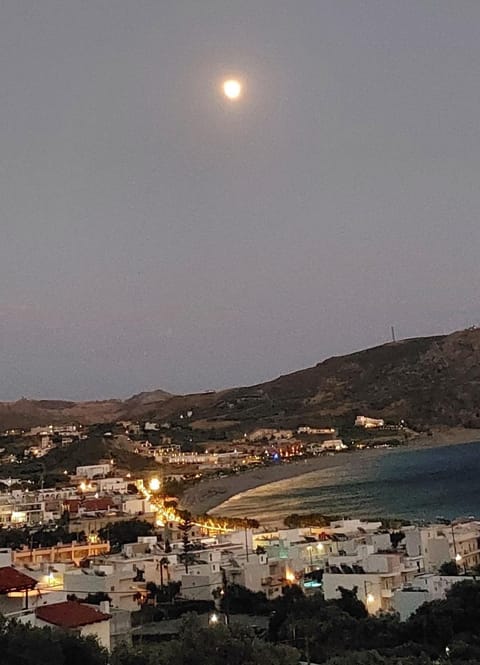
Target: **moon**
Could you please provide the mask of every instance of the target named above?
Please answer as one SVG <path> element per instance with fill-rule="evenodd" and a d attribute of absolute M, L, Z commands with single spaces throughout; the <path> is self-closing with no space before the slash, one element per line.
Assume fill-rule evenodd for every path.
<path fill-rule="evenodd" d="M 233 101 L 239 99 L 242 93 L 242 85 L 239 80 L 233 79 L 228 79 L 223 82 L 223 90 L 224 94 L 228 99 Z"/>

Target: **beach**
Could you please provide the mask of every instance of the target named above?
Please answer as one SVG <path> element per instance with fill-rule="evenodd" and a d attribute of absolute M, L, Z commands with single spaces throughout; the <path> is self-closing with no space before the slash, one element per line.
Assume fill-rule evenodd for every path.
<path fill-rule="evenodd" d="M 293 462 L 283 462 L 253 469 L 222 478 L 214 478 L 204 480 L 187 490 L 182 497 L 180 503 L 181 508 L 190 510 L 193 514 L 203 514 L 215 508 L 234 496 L 255 488 L 272 483 L 300 476 L 324 469 L 343 466 L 348 461 L 349 465 L 365 465 L 382 455 L 392 455 L 402 451 L 425 449 L 467 443 L 480 440 L 480 429 L 445 428 L 432 431 L 432 436 L 419 436 L 408 443 L 397 447 L 368 449 L 341 452 L 333 455 L 323 455 L 304 459 Z"/>

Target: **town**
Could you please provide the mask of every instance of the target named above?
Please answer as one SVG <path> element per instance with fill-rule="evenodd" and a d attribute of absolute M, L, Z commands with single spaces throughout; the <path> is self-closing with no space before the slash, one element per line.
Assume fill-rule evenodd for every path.
<path fill-rule="evenodd" d="M 471 517 L 434 524 L 292 515 L 281 524 L 264 525 L 247 518 L 240 520 L 196 514 L 182 509 L 179 495 L 187 485 L 219 474 L 240 473 L 246 468 L 322 454 L 340 454 L 348 449 L 335 428 L 298 427 L 297 431 L 259 428 L 228 444 L 211 442 L 202 451 L 174 442 L 170 424 L 124 422 L 88 428 L 70 424 L 4 432 L 4 468 L 19 474 L 3 477 L 0 498 L 0 610 L 4 617 L 34 626 L 51 626 L 93 636 L 109 651 L 121 645 L 163 640 L 179 634 L 181 615 L 194 611 L 211 624 L 233 624 L 238 620 L 265 634 L 269 619 L 259 607 L 282 597 L 290 587 L 308 597 L 320 594 L 326 601 L 338 599 L 347 591 L 355 595 L 370 615 L 395 614 L 404 622 L 424 603 L 442 599 L 459 580 L 473 580 L 480 569 L 480 522 Z M 103 442 L 110 457 L 64 469 L 52 469 L 49 457 L 62 452 L 61 460 L 74 459 L 73 447 L 87 446 L 92 435 Z M 380 442 L 407 429 L 404 424 L 389 426 L 379 420 L 358 416 L 353 426 L 379 432 Z M 256 602 L 238 602 L 242 594 Z M 367 444 L 361 438 L 358 449 Z"/>

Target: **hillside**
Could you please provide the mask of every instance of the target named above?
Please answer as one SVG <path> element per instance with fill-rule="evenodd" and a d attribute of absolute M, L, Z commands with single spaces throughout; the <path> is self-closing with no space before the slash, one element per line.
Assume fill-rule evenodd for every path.
<path fill-rule="evenodd" d="M 412 425 L 426 427 L 438 425 L 480 427 L 480 329 L 470 329 L 446 335 L 403 340 L 343 356 L 329 358 L 313 367 L 295 372 L 262 384 L 210 393 L 176 396 L 160 391 L 142 393 L 127 400 L 111 400 L 96 402 L 70 402 L 21 400 L 13 403 L 0 403 L 0 428 L 39 425 L 63 422 L 76 422 L 87 424 L 125 419 L 166 419 L 177 421 L 188 409 L 193 411 L 192 424 L 201 423 L 201 429 L 225 428 L 242 430 L 262 424 L 275 425 L 324 424 L 349 420 L 359 413 L 395 420 L 405 419 Z"/>

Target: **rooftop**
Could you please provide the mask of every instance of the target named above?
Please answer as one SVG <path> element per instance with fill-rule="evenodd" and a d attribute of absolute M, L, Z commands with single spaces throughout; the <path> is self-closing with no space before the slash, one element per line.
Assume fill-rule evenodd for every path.
<path fill-rule="evenodd" d="M 37 585 L 37 580 L 21 572 L 10 566 L 0 567 L 0 594 L 5 594 L 14 591 L 19 591 L 32 589 Z"/>
<path fill-rule="evenodd" d="M 62 628 L 77 628 L 111 619 L 111 614 L 106 614 L 90 606 L 74 601 L 66 601 L 38 607 L 35 611 L 36 617 L 43 621 Z"/>

